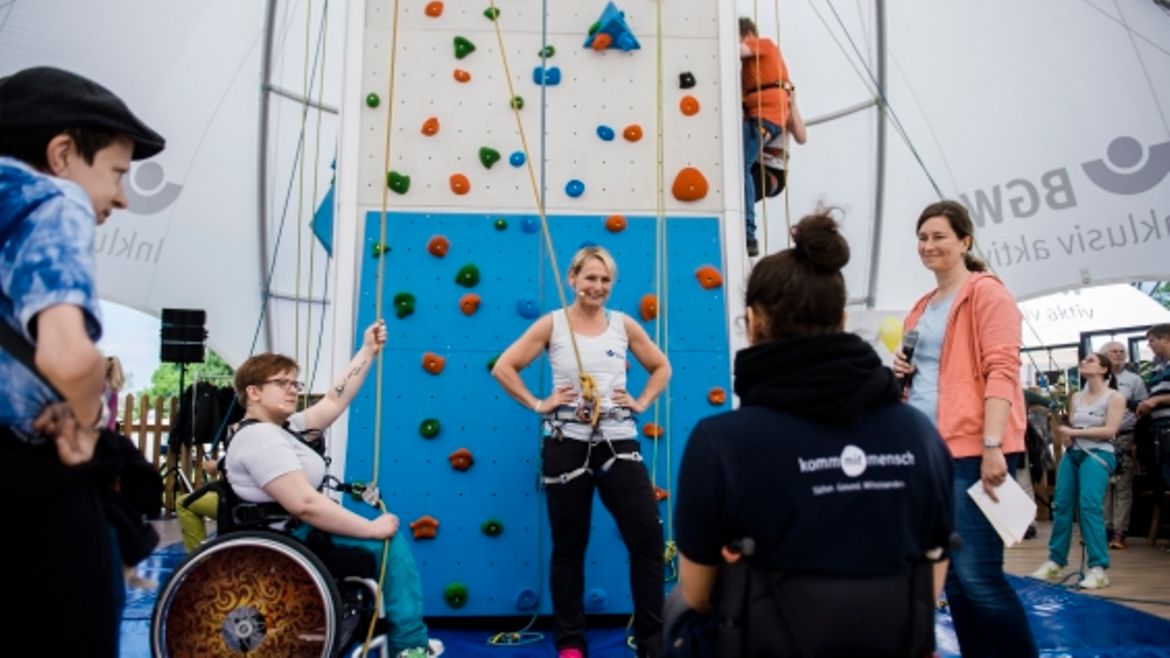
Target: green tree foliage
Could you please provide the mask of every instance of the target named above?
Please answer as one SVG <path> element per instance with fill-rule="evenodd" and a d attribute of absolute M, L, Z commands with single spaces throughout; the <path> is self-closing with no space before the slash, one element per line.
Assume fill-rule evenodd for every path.
<path fill-rule="evenodd" d="M 176 364 L 164 363 L 151 375 L 151 385 L 141 393 L 151 396 L 175 396 L 179 394 L 180 366 Z M 212 376 L 232 376 L 235 370 L 214 351 L 208 349 L 203 363 L 187 365 L 184 386 L 190 385 L 195 379 L 195 374 L 198 373 L 198 379 L 203 380 Z"/>
<path fill-rule="evenodd" d="M 1170 308 L 1170 282 L 1159 282 L 1155 289 L 1150 294 L 1151 297 L 1167 308 Z"/>

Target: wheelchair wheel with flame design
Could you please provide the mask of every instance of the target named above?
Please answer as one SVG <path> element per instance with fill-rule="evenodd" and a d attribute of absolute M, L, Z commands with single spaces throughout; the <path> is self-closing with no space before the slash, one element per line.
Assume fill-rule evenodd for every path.
<path fill-rule="evenodd" d="M 159 594 L 152 616 L 151 631 L 152 654 L 157 657 L 248 656 L 252 658 L 328 657 L 337 650 L 340 607 L 338 589 L 323 563 L 298 541 L 275 532 L 249 531 L 233 533 L 204 545 L 180 564 Z"/>

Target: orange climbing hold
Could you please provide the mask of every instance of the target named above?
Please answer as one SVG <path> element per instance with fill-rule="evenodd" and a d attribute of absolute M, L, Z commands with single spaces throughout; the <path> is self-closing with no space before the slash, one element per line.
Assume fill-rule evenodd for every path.
<path fill-rule="evenodd" d="M 726 401 L 726 391 L 721 387 L 716 386 L 710 389 L 707 396 L 710 404 L 714 406 L 722 406 Z"/>
<path fill-rule="evenodd" d="M 441 373 L 445 366 L 445 358 L 432 352 L 427 352 L 423 355 L 422 364 L 423 369 L 430 374 L 437 375 Z"/>
<path fill-rule="evenodd" d="M 664 433 L 664 429 L 660 424 L 654 423 L 648 423 L 643 426 L 642 431 L 645 436 L 652 439 L 659 439 Z"/>
<path fill-rule="evenodd" d="M 450 176 L 450 187 L 453 192 L 458 195 L 464 195 L 468 193 L 470 189 L 470 182 L 465 174 L 457 173 Z"/>
<path fill-rule="evenodd" d="M 670 494 L 666 489 L 660 487 L 654 486 L 654 493 L 656 501 L 660 502 L 669 498 Z"/>
<path fill-rule="evenodd" d="M 639 124 L 631 124 L 623 130 L 623 136 L 627 141 L 636 142 L 640 140 L 643 136 L 643 131 Z"/>
<path fill-rule="evenodd" d="M 425 8 L 425 13 L 428 17 L 437 18 L 442 14 L 444 7 L 444 3 L 436 0 L 427 4 Z"/>
<path fill-rule="evenodd" d="M 599 33 L 594 36 L 591 46 L 593 50 L 600 51 L 609 47 L 612 43 L 612 37 L 606 33 Z"/>
<path fill-rule="evenodd" d="M 697 269 L 695 274 L 701 286 L 705 289 L 710 290 L 718 288 L 722 285 L 723 281 L 720 271 L 714 267 L 709 265 L 705 265 Z"/>
<path fill-rule="evenodd" d="M 413 534 L 414 539 L 418 540 L 423 539 L 433 539 L 436 537 L 438 528 L 440 524 L 438 520 L 432 516 L 428 515 L 424 515 L 409 524 L 409 526 Z"/>
<path fill-rule="evenodd" d="M 695 201 L 705 198 L 709 188 L 707 180 L 699 170 L 693 167 L 685 167 L 677 174 L 672 187 L 672 192 L 675 198 L 681 201 Z"/>
<path fill-rule="evenodd" d="M 687 116 L 692 116 L 698 113 L 700 109 L 699 101 L 694 97 L 690 95 L 685 95 L 680 102 L 680 111 Z"/>
<path fill-rule="evenodd" d="M 608 231 L 615 233 L 620 232 L 627 228 L 628 222 L 624 216 L 615 214 L 608 217 L 605 222 L 605 226 Z"/>
<path fill-rule="evenodd" d="M 473 465 L 474 461 L 472 454 L 469 449 L 464 447 L 456 450 L 449 455 L 448 459 L 451 465 L 455 470 L 466 471 Z"/>
<path fill-rule="evenodd" d="M 467 293 L 461 297 L 459 304 L 461 310 L 465 315 L 470 316 L 474 314 L 478 309 L 481 302 L 481 299 L 479 295 L 475 293 Z"/>
<path fill-rule="evenodd" d="M 432 116 L 425 120 L 421 128 L 422 135 L 433 136 L 439 132 L 439 122 L 437 118 Z"/>
<path fill-rule="evenodd" d="M 471 76 L 469 72 L 465 70 L 456 68 L 453 73 L 454 78 L 457 82 L 464 83 L 471 81 Z"/>
<path fill-rule="evenodd" d="M 647 293 L 641 299 L 639 307 L 641 318 L 645 321 L 649 321 L 655 319 L 658 315 L 658 300 L 655 294 Z"/>
<path fill-rule="evenodd" d="M 432 237 L 428 243 L 427 248 L 428 252 L 435 257 L 442 258 L 446 256 L 450 245 L 449 239 L 441 235 L 437 235 Z"/>

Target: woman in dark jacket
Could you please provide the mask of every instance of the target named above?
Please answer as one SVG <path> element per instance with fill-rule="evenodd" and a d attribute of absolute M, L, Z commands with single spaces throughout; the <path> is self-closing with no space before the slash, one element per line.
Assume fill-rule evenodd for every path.
<path fill-rule="evenodd" d="M 792 230 L 793 248 L 763 258 L 751 272 L 745 300 L 749 346 L 735 356 L 735 390 L 741 401 L 740 409 L 701 421 L 692 432 L 680 467 L 675 525 L 680 556 L 680 582 L 667 605 L 668 617 L 685 603 L 691 618 L 710 610 L 719 579 L 728 575 L 730 564 L 743 560 L 755 570 L 861 581 L 928 571 L 932 560 L 935 593 L 940 587 L 951 530 L 951 460 L 934 426 L 920 412 L 899 403 L 900 387 L 869 344 L 844 329 L 846 292 L 841 269 L 849 260 L 849 248 L 831 216 L 821 213 L 806 217 Z M 910 621 L 894 613 L 889 622 L 836 634 L 855 655 L 877 655 L 903 635 Z M 757 637 L 746 640 L 745 655 L 781 655 L 760 647 L 791 642 Z M 775 619 L 771 624 L 756 624 L 748 633 L 791 633 L 792 620 Z M 816 628 L 797 627 L 795 632 L 819 642 Z M 880 620 L 886 610 L 874 609 L 870 617 Z M 716 602 L 715 613 L 734 600 Z M 839 629 L 842 620 L 822 620 Z"/>

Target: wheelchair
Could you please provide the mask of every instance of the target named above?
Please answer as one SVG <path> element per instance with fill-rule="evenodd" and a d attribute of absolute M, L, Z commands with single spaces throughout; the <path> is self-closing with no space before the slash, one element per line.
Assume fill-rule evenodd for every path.
<path fill-rule="evenodd" d="M 192 656 L 224 656 L 328 658 L 359 655 L 370 621 L 375 620 L 375 635 L 370 649 L 380 649 L 385 645 L 382 601 L 377 597 L 376 562 L 373 554 L 358 548 L 334 548 L 326 535 L 312 534 L 304 541 L 271 526 L 297 522 L 275 503 L 256 504 L 240 500 L 222 479 L 193 492 L 216 491 L 219 495 L 217 538 L 201 546 L 183 561 L 160 590 L 151 618 L 151 652 L 157 658 Z"/>

